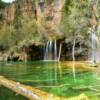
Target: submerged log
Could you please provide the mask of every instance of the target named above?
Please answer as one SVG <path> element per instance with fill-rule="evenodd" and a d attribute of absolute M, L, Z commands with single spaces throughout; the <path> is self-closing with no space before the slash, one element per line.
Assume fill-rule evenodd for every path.
<path fill-rule="evenodd" d="M 100 90 L 99 90 L 92 86 L 79 86 L 77 87 L 73 87 L 70 89 L 77 91 L 89 91 L 90 90 L 96 92 L 100 92 Z"/>
<path fill-rule="evenodd" d="M 66 98 L 62 98 L 55 96 L 52 94 L 47 93 L 37 89 L 33 88 L 30 86 L 23 85 L 18 82 L 15 82 L 11 80 L 9 80 L 2 76 L 0 76 L 0 84 L 5 87 L 13 91 L 13 92 L 17 92 L 16 93 L 21 95 L 24 96 L 30 100 L 68 100 Z"/>
<path fill-rule="evenodd" d="M 13 91 L 13 92 L 17 92 L 16 93 L 21 95 L 29 99 L 30 100 L 84 100 L 82 99 L 87 100 L 89 100 L 88 97 L 83 94 L 80 95 L 76 97 L 69 98 L 67 99 L 68 98 L 58 97 L 52 94 L 44 92 L 38 89 L 32 88 L 34 87 L 24 85 L 19 83 L 20 82 L 15 82 L 11 80 L 9 80 L 2 76 L 0 76 L 0 85 L 1 85 Z"/>
<path fill-rule="evenodd" d="M 89 90 L 89 87 L 85 86 L 80 86 L 76 87 L 72 87 L 71 89 L 77 91 L 75 90 L 80 91 L 85 91 Z"/>

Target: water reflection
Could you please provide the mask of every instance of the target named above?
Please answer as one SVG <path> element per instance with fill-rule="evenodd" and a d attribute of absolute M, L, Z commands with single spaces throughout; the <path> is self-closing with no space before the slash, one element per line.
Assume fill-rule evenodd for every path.
<path fill-rule="evenodd" d="M 100 84 L 100 75 L 96 75 L 96 74 L 91 72 L 85 71 L 78 69 L 76 69 L 77 78 L 75 82 L 73 79 L 72 72 L 72 68 L 70 68 L 70 66 L 65 65 L 68 63 L 56 62 L 44 62 L 40 61 L 42 62 L 37 62 L 19 63 L 11 63 L 3 64 L 5 63 L 0 63 L 0 75 L 2 75 L 10 79 L 21 82 L 21 83 L 33 86 L 44 91 L 50 92 L 57 95 L 62 96 L 66 96 L 64 97 L 70 96 L 74 96 L 84 92 L 85 93 L 92 94 L 92 95 L 89 96 L 93 96 L 93 93 L 95 91 L 88 89 L 90 90 L 85 90 L 81 91 L 79 90 L 75 91 L 77 92 L 73 91 L 73 87 L 88 87 L 93 86 L 91 87 L 98 85 L 99 82 Z M 100 87 L 99 85 L 98 87 Z"/>

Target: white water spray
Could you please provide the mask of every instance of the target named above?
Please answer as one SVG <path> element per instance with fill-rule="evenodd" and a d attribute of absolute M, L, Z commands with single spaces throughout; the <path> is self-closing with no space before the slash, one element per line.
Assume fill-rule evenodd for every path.
<path fill-rule="evenodd" d="M 56 62 L 57 58 L 57 44 L 55 39 L 54 46 L 54 59 Z"/>
<path fill-rule="evenodd" d="M 59 52 L 58 61 L 60 61 L 61 55 L 62 43 L 61 43 L 59 48 Z"/>
<path fill-rule="evenodd" d="M 91 54 L 90 58 L 91 56 L 91 61 L 93 64 L 94 66 L 94 64 L 99 62 L 100 60 L 100 50 L 99 39 L 96 33 L 99 32 L 98 31 L 97 29 L 97 32 L 96 31 L 95 26 L 93 26 L 89 31 L 91 35 L 91 44 L 92 50 Z"/>
<path fill-rule="evenodd" d="M 46 43 L 46 47 L 44 49 L 44 61 L 60 61 L 61 53 L 62 44 L 60 44 L 59 49 L 58 51 L 57 48 L 57 41 L 56 40 L 52 41 L 54 40 L 50 40 Z"/>
<path fill-rule="evenodd" d="M 47 42 L 46 47 L 44 53 L 44 61 L 57 61 L 58 58 L 57 53 L 57 45 L 56 40 L 54 41 L 51 40 Z"/>

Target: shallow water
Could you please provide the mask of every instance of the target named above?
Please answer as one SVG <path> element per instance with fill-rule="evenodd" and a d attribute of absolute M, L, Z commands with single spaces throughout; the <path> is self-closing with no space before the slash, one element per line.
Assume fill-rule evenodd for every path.
<path fill-rule="evenodd" d="M 69 97 L 76 96 L 82 93 L 85 93 L 90 99 L 91 100 L 100 100 L 99 94 L 100 92 L 100 76 L 93 72 L 78 70 L 80 69 L 75 69 L 77 70 L 76 75 L 76 81 L 74 81 L 72 73 L 72 69 L 64 64 L 65 65 L 55 62 L 45 62 L 39 61 L 41 62 L 35 62 L 21 63 L 23 62 L 18 63 L 12 62 L 14 63 L 8 62 L 10 63 L 0 63 L 0 75 L 2 75 L 8 78 L 8 79 L 12 79 L 12 80 L 21 82 L 21 83 L 29 85 L 40 89 L 47 92 L 52 93 L 59 96 Z M 0 87 L 0 100 L 28 100 L 23 97 L 18 95 L 17 95 L 9 90 L 3 87 Z M 98 97 L 97 95 L 98 93 Z"/>

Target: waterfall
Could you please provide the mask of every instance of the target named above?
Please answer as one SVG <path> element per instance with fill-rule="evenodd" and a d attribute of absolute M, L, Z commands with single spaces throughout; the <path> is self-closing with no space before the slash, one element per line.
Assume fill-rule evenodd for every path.
<path fill-rule="evenodd" d="M 93 65 L 98 62 L 100 61 L 100 50 L 99 45 L 100 47 L 99 43 L 99 39 L 97 35 L 96 34 L 96 29 L 94 25 L 90 30 L 89 33 L 90 31 L 91 39 L 91 50 L 92 48 L 91 53 L 91 57 L 90 55 L 91 58 L 91 62 L 92 60 Z"/>
<path fill-rule="evenodd" d="M 44 60 L 48 59 L 48 55 L 46 54 L 48 54 L 48 50 L 49 42 L 47 42 L 46 47 L 46 49 L 44 49 Z"/>
<path fill-rule="evenodd" d="M 53 41 L 51 39 L 50 44 L 48 50 L 49 50 L 48 55 L 48 60 L 52 60 L 53 58 L 53 53 L 52 55 L 53 51 Z"/>
<path fill-rule="evenodd" d="M 44 52 L 44 61 L 58 61 L 59 55 L 58 57 L 57 48 L 57 41 L 56 40 L 52 41 L 54 40 L 49 40 L 46 44 L 46 46 Z M 61 51 L 62 50 L 58 51 L 61 52 Z M 61 54 L 61 53 L 60 52 L 60 54 Z"/>
<path fill-rule="evenodd" d="M 73 64 L 73 68 L 72 66 L 73 70 L 72 68 L 73 74 L 74 82 L 76 80 L 76 76 L 75 67 L 75 45 L 76 39 L 73 40 L 73 41 L 72 54 Z"/>
<path fill-rule="evenodd" d="M 44 53 L 44 61 L 51 61 L 53 58 L 52 51 L 53 53 L 53 44 L 52 40 L 51 40 L 47 42 Z"/>
<path fill-rule="evenodd" d="M 56 62 L 57 58 L 57 44 L 55 39 L 54 46 L 54 59 Z"/>
<path fill-rule="evenodd" d="M 92 32 L 91 36 L 92 42 L 92 63 L 95 64 L 96 62 L 96 51 L 95 53 L 96 49 L 96 45 L 95 36 L 96 38 L 95 32 Z"/>
<path fill-rule="evenodd" d="M 60 44 L 59 51 L 58 61 L 60 61 L 61 54 L 62 44 Z"/>

